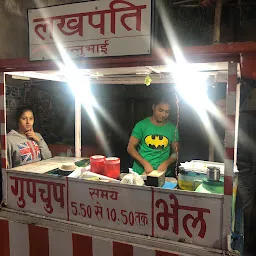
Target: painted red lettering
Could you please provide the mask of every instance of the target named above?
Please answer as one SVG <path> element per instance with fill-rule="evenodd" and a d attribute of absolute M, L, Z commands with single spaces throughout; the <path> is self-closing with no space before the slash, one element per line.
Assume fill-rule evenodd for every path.
<path fill-rule="evenodd" d="M 111 221 L 115 222 L 117 218 L 116 214 L 116 210 L 115 209 L 111 209 L 111 211 L 108 207 L 106 210 L 107 211 L 108 219 L 109 220 L 113 220 Z"/>
<path fill-rule="evenodd" d="M 88 205 L 87 208 L 87 212 L 88 218 L 91 218 L 92 216 L 92 209 L 90 205 Z"/>
<path fill-rule="evenodd" d="M 80 203 L 80 206 L 81 214 L 84 218 L 85 217 L 87 216 L 86 209 L 84 204 Z"/>
<path fill-rule="evenodd" d="M 156 216 L 156 220 L 157 224 L 161 230 L 165 230 L 163 231 L 169 230 L 169 221 L 170 215 L 168 211 L 168 204 L 162 199 L 158 199 L 160 200 L 157 200 L 155 205 L 156 205 L 157 208 L 163 207 L 163 212 L 158 213 Z"/>
<path fill-rule="evenodd" d="M 77 205 L 76 207 L 76 202 L 71 202 L 72 211 L 73 215 L 77 216 L 76 215 L 78 214 Z"/>
<path fill-rule="evenodd" d="M 74 216 L 78 216 L 78 215 L 83 217 L 86 218 L 91 218 L 92 216 L 92 209 L 90 205 L 87 206 L 84 204 L 83 203 L 71 202 L 72 213 Z"/>
<path fill-rule="evenodd" d="M 193 236 L 188 227 L 188 220 L 192 219 L 192 228 L 196 228 L 199 223 L 201 224 L 199 233 L 198 234 L 199 237 L 204 238 L 206 233 L 206 223 L 204 219 L 204 213 L 210 213 L 209 209 L 195 207 L 179 205 L 178 200 L 175 195 L 171 194 L 170 193 L 169 198 L 173 201 L 170 205 L 170 206 L 172 210 L 171 214 L 169 211 L 169 207 L 166 201 L 162 199 L 157 200 L 155 204 L 155 205 L 158 209 L 163 207 L 163 211 L 158 213 L 156 216 L 156 220 L 157 224 L 160 229 L 165 231 L 169 230 L 170 226 L 170 219 L 173 219 L 173 232 L 178 235 L 179 233 L 179 210 L 184 210 L 188 211 L 197 212 L 197 218 L 190 214 L 187 214 L 184 216 L 182 221 L 184 230 L 186 233 L 190 238 Z"/>
<path fill-rule="evenodd" d="M 121 210 L 121 214 L 123 218 L 122 221 L 124 225 L 127 225 L 128 223 L 128 218 L 126 214 L 128 212 L 125 210 Z"/>
<path fill-rule="evenodd" d="M 129 222 L 131 226 L 134 226 L 134 216 L 133 212 L 130 212 L 129 215 Z"/>

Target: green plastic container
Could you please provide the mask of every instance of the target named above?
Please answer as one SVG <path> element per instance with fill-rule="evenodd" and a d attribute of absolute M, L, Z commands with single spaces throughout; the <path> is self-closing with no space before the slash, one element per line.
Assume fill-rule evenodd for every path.
<path fill-rule="evenodd" d="M 224 194 L 224 182 L 220 181 L 210 181 L 206 179 L 204 179 L 201 185 L 199 185 L 195 191 L 201 193 L 219 194 Z"/>

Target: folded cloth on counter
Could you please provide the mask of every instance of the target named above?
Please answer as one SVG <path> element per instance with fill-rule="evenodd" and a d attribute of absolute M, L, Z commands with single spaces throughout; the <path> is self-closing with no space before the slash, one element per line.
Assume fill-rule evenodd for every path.
<path fill-rule="evenodd" d="M 122 184 L 136 185 L 141 186 L 145 185 L 143 178 L 138 174 L 134 172 L 131 170 L 129 170 L 129 174 L 125 175 L 121 181 Z"/>

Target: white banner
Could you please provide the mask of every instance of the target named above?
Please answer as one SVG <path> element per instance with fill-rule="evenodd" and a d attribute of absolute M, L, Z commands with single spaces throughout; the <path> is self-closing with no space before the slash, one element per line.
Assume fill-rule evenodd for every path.
<path fill-rule="evenodd" d="M 102 0 L 96 1 L 70 4 L 37 9 L 32 9 L 28 10 L 29 31 L 29 38 L 30 60 L 46 60 L 63 58 L 66 52 L 72 58 L 102 57 L 115 56 L 140 55 L 150 54 L 151 46 L 151 26 L 152 4 L 151 0 Z"/>

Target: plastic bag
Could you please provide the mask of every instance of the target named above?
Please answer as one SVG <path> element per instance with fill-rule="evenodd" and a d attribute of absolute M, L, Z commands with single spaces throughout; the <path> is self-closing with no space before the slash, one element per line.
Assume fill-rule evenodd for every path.
<path fill-rule="evenodd" d="M 121 181 L 122 184 L 126 184 L 135 185 L 141 186 L 145 185 L 143 178 L 139 175 L 131 170 L 129 170 L 129 174 L 125 175 Z"/>

